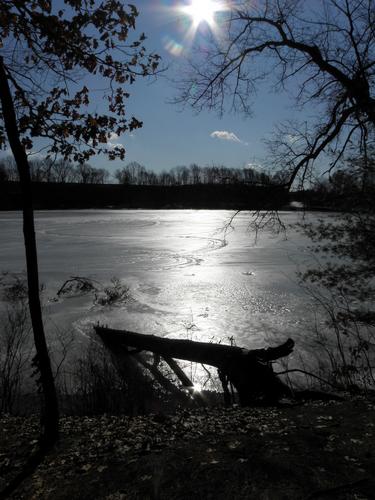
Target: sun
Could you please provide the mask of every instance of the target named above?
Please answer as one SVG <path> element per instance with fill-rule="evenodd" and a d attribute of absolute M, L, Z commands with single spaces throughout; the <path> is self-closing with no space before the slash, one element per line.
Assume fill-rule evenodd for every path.
<path fill-rule="evenodd" d="M 180 43 L 176 42 L 172 37 L 166 36 L 164 45 L 165 49 L 173 55 L 178 56 L 186 52 L 193 45 L 195 37 L 199 34 L 204 37 L 210 32 L 214 37 L 219 38 L 220 32 L 228 18 L 224 13 L 231 10 L 232 0 L 178 0 L 176 6 L 172 7 L 166 7 L 165 9 L 174 15 L 179 29 L 183 34 L 183 38 Z"/>
<path fill-rule="evenodd" d="M 215 21 L 214 20 L 214 16 L 217 11 L 221 10 L 217 2 L 210 0 L 191 0 L 190 4 L 182 9 L 184 12 L 191 17 L 193 25 L 196 27 L 203 22 L 206 22 L 208 25 L 213 26 Z"/>

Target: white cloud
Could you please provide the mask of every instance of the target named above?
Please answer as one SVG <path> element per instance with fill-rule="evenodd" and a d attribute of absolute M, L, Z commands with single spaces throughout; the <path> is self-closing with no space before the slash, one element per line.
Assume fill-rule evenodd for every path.
<path fill-rule="evenodd" d="M 122 146 L 122 145 L 119 141 L 119 136 L 117 133 L 113 132 L 111 132 L 108 138 L 107 145 L 110 149 L 114 149 L 117 146 Z"/>
<path fill-rule="evenodd" d="M 110 149 L 114 149 L 117 146 L 123 147 L 124 145 L 122 141 L 122 137 L 120 138 L 118 134 L 114 132 L 110 133 L 110 134 L 108 138 L 107 145 Z M 136 136 L 134 132 L 129 132 L 126 136 L 126 138 L 129 138 L 133 140 Z"/>
<path fill-rule="evenodd" d="M 240 143 L 246 145 L 247 145 L 247 143 L 239 139 L 233 132 L 225 131 L 215 131 L 210 134 L 211 138 L 216 138 L 221 140 L 225 140 Z"/>

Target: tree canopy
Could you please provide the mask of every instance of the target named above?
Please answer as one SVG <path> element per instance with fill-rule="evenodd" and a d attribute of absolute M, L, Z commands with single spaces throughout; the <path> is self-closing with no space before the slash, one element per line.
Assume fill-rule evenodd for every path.
<path fill-rule="evenodd" d="M 0 0 L 0 60 L 11 88 L 21 142 L 26 151 L 32 151 L 37 137 L 42 138 L 47 153 L 83 162 L 97 153 L 106 153 L 110 159 L 124 158 L 125 150 L 123 146 L 109 144 L 111 137 L 142 126 L 142 122 L 133 116 L 128 117 L 126 111 L 126 100 L 129 96 L 129 87 L 137 78 L 154 74 L 158 69 L 159 55 L 146 52 L 144 33 L 130 41 L 138 13 L 134 5 L 127 6 L 119 0 L 62 0 L 56 3 L 49 0 Z M 7 141 L 2 112 L 0 108 L 0 149 L 7 148 Z M 100 86 L 100 107 L 93 89 L 93 77 Z"/>

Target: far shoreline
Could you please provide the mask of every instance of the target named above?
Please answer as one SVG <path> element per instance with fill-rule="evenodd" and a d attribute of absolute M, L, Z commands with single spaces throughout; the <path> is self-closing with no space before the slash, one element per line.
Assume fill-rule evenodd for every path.
<path fill-rule="evenodd" d="M 310 192 L 300 193 L 288 192 L 283 186 L 234 183 L 236 184 L 207 184 L 160 186 L 150 185 L 96 184 L 57 183 L 33 182 L 34 210 L 123 210 L 129 209 L 140 210 L 226 210 L 245 211 L 249 210 L 264 211 L 274 210 L 283 211 L 319 211 L 330 212 L 339 210 L 339 200 L 316 199 Z M 21 185 L 17 182 L 8 181 L 0 183 L 0 211 L 17 211 L 22 210 L 22 196 Z"/>

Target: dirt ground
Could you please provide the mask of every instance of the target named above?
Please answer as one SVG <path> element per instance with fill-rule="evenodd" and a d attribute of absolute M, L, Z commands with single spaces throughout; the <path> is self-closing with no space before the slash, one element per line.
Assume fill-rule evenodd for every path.
<path fill-rule="evenodd" d="M 375 498 L 375 402 L 360 398 L 339 402 L 316 402 L 276 408 L 213 408 L 179 411 L 173 415 L 74 417 L 62 418 L 60 443 L 37 470 L 11 498 L 18 499 L 99 499 L 114 500 L 137 499 L 281 499 L 351 499 L 362 500 Z M 0 418 L 0 488 L 19 470 L 35 444 L 38 433 L 37 418 L 5 417 Z"/>

